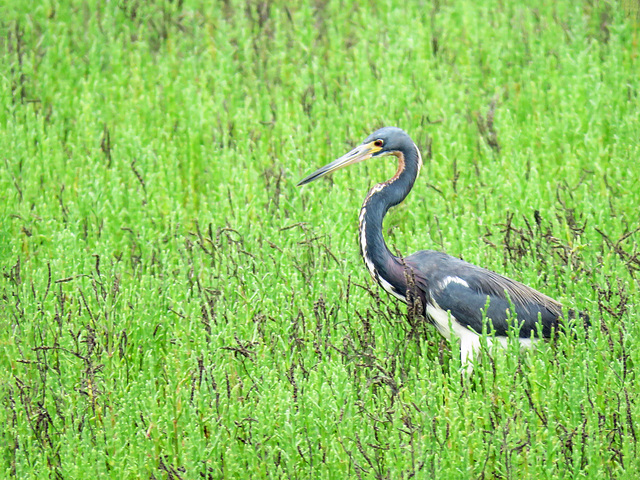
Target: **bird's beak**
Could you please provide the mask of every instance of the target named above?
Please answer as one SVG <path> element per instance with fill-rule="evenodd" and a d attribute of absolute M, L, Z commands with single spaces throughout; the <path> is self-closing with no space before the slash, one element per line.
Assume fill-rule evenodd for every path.
<path fill-rule="evenodd" d="M 369 159 L 374 154 L 381 150 L 382 147 L 374 145 L 374 142 L 370 142 L 358 146 L 348 153 L 334 161 L 322 167 L 313 173 L 301 180 L 297 185 L 298 186 L 304 185 L 332 172 L 349 165 Z"/>

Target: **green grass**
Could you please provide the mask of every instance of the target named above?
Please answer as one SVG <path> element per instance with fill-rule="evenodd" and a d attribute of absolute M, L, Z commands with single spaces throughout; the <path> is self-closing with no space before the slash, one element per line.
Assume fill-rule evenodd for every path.
<path fill-rule="evenodd" d="M 460 478 L 638 478 L 640 415 L 636 369 L 640 364 L 639 277 L 640 39 L 637 27 L 617 2 L 385 2 L 361 6 L 356 2 L 159 2 L 11 2 L 0 6 L 0 192 L 0 476 L 24 478 Z M 469 381 L 462 379 L 457 351 L 430 326 L 412 323 L 403 307 L 372 283 L 357 252 L 357 211 L 368 187 L 391 176 L 396 165 L 371 160 L 304 188 L 294 186 L 306 173 L 338 157 L 381 125 L 397 125 L 410 133 L 424 152 L 425 166 L 408 200 L 390 213 L 384 229 L 388 244 L 406 254 L 425 248 L 439 249 L 513 277 L 591 315 L 594 328 L 520 353 L 515 345 L 484 359 Z"/>

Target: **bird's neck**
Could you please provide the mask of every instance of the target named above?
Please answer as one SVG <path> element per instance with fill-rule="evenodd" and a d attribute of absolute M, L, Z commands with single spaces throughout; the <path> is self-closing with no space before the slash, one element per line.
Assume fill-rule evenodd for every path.
<path fill-rule="evenodd" d="M 420 154 L 415 144 L 412 150 L 404 152 L 395 152 L 399 163 L 397 173 L 388 181 L 374 186 L 367 195 L 360 212 L 360 227 L 359 232 L 361 252 L 367 268 L 376 281 L 389 293 L 405 301 L 407 284 L 403 263 L 400 258 L 392 254 L 385 242 L 382 234 L 384 216 L 390 208 L 402 202 L 411 190 L 422 164 Z"/>

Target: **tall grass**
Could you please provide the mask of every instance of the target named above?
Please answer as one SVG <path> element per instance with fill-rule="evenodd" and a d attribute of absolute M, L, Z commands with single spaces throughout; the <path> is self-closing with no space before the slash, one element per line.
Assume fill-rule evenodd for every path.
<path fill-rule="evenodd" d="M 0 6 L 0 387 L 0 471 L 3 478 L 79 478 L 635 478 L 638 472 L 640 329 L 638 320 L 640 79 L 638 29 L 617 2 L 372 2 L 158 2 L 14 2 Z M 470 380 L 463 379 L 456 349 L 373 284 L 360 261 L 356 237 L 358 207 L 368 187 L 391 176 L 396 165 L 371 161 L 299 190 L 294 185 L 304 174 L 337 157 L 381 125 L 397 125 L 410 133 L 423 151 L 425 166 L 407 202 L 391 211 L 384 228 L 388 244 L 406 254 L 425 248 L 439 249 L 513 277 L 591 315 L 593 328 L 522 352 L 515 346 L 483 357 Z"/>

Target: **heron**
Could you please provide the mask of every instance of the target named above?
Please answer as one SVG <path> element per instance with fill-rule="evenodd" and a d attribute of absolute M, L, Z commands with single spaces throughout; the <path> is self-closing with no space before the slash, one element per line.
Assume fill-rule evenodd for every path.
<path fill-rule="evenodd" d="M 441 335 L 450 341 L 454 335 L 459 338 L 461 364 L 468 372 L 472 371 L 474 358 L 480 348 L 483 332 L 491 331 L 492 335 L 487 337 L 487 344 L 492 345 L 496 339 L 501 346 L 506 346 L 510 333 L 517 338 L 522 347 L 529 347 L 541 338 L 549 338 L 563 323 L 563 307 L 561 303 L 530 287 L 507 277 L 439 251 L 423 250 L 405 257 L 394 255 L 386 245 L 383 235 L 383 220 L 388 210 L 404 201 L 411 190 L 422 166 L 422 158 L 417 146 L 406 132 L 397 127 L 384 127 L 369 135 L 363 143 L 336 160 L 324 166 L 302 179 L 296 186 L 302 186 L 344 167 L 373 158 L 395 155 L 398 166 L 396 173 L 389 180 L 375 185 L 366 196 L 359 213 L 359 241 L 361 254 L 367 269 L 375 281 L 389 294 L 407 304 L 417 304 L 425 318 L 433 324 Z"/>

